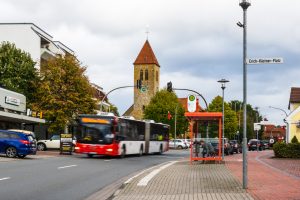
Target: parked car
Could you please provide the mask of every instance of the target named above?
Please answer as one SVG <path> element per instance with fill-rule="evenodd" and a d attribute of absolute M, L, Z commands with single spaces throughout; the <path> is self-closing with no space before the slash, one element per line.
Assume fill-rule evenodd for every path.
<path fill-rule="evenodd" d="M 172 139 L 174 140 L 170 140 L 169 143 L 169 148 L 182 149 L 186 149 L 188 148 L 188 144 L 182 139 Z"/>
<path fill-rule="evenodd" d="M 183 139 L 183 140 L 187 145 L 190 149 L 191 147 L 191 140 L 189 139 Z"/>
<path fill-rule="evenodd" d="M 224 138 L 224 155 L 234 154 L 233 153 L 233 149 L 229 142 L 230 141 L 226 138 Z M 219 143 L 218 139 L 214 139 L 216 140 L 212 140 L 208 142 L 213 146 L 215 151 L 215 155 L 218 155 L 219 153 L 219 148 L 221 148 L 221 153 L 220 157 L 222 154 L 222 147 Z"/>
<path fill-rule="evenodd" d="M 242 151 L 242 147 L 240 143 L 236 140 L 230 140 L 229 142 L 232 148 L 232 152 L 239 153 L 243 152 Z"/>
<path fill-rule="evenodd" d="M 257 150 L 258 149 L 260 151 L 264 150 L 264 146 L 262 142 L 260 140 L 254 139 L 250 139 L 248 143 L 248 149 L 249 151 L 253 150 Z"/>
<path fill-rule="evenodd" d="M 8 129 L 9 131 L 20 132 L 25 134 L 32 135 L 35 140 L 36 140 L 36 137 L 34 132 L 26 130 L 18 129 Z"/>
<path fill-rule="evenodd" d="M 6 130 L 0 130 L 0 153 L 4 154 L 8 157 L 12 158 L 16 157 L 23 158 L 30 154 L 36 155 L 36 142 L 32 134 L 28 134 L 28 133 L 24 134 L 23 132 L 12 131 Z"/>
<path fill-rule="evenodd" d="M 264 149 L 270 149 L 270 145 L 269 140 L 262 140 L 261 142 L 263 143 L 264 147 Z"/>
<path fill-rule="evenodd" d="M 42 151 L 44 151 L 48 149 L 59 149 L 60 147 L 60 135 L 54 135 L 48 140 L 38 140 L 37 143 L 37 150 Z M 76 139 L 77 138 L 73 137 L 73 145 L 75 148 L 76 144 Z"/>
<path fill-rule="evenodd" d="M 231 154 L 232 156 L 233 152 L 233 149 L 230 143 L 229 142 L 228 138 L 224 138 L 224 154 L 227 155 Z"/>

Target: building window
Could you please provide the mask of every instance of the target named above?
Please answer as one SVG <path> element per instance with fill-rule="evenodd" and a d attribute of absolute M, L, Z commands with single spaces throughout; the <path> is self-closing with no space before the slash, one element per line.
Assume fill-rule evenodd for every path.
<path fill-rule="evenodd" d="M 145 72 L 145 79 L 147 82 L 148 78 L 148 69 L 146 69 Z"/>
<path fill-rule="evenodd" d="M 140 70 L 140 80 L 143 80 L 143 70 Z"/>
<path fill-rule="evenodd" d="M 156 71 L 156 72 L 156 81 L 160 80 L 159 79 L 158 75 L 159 76 L 158 71 Z"/>

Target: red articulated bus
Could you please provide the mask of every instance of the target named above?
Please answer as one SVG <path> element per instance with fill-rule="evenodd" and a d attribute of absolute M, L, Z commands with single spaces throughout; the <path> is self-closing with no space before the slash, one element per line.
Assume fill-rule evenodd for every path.
<path fill-rule="evenodd" d="M 101 113 L 101 115 L 79 115 L 76 125 L 73 127 L 73 131 L 77 139 L 77 143 L 75 148 L 75 152 L 85 154 L 89 157 L 96 155 L 118 156 L 123 157 L 126 155 L 135 154 L 140 155 L 153 153 L 157 153 L 161 154 L 168 150 L 169 125 L 158 123 L 154 123 L 154 121 L 146 121 L 136 120 L 131 117 L 117 117 L 110 113 Z"/>

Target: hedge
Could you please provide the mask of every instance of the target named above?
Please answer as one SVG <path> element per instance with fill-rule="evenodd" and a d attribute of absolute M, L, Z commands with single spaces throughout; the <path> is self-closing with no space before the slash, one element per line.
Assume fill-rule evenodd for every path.
<path fill-rule="evenodd" d="M 280 158 L 300 158 L 300 143 L 291 143 L 287 144 L 282 142 L 278 142 L 273 145 L 273 149 L 275 156 L 275 157 Z"/>

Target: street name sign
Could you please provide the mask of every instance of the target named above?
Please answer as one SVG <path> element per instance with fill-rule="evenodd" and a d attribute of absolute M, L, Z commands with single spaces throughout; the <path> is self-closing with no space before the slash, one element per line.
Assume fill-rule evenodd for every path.
<path fill-rule="evenodd" d="M 278 57 L 276 58 L 250 58 L 246 59 L 247 64 L 282 64 L 283 62 L 283 58 Z"/>

